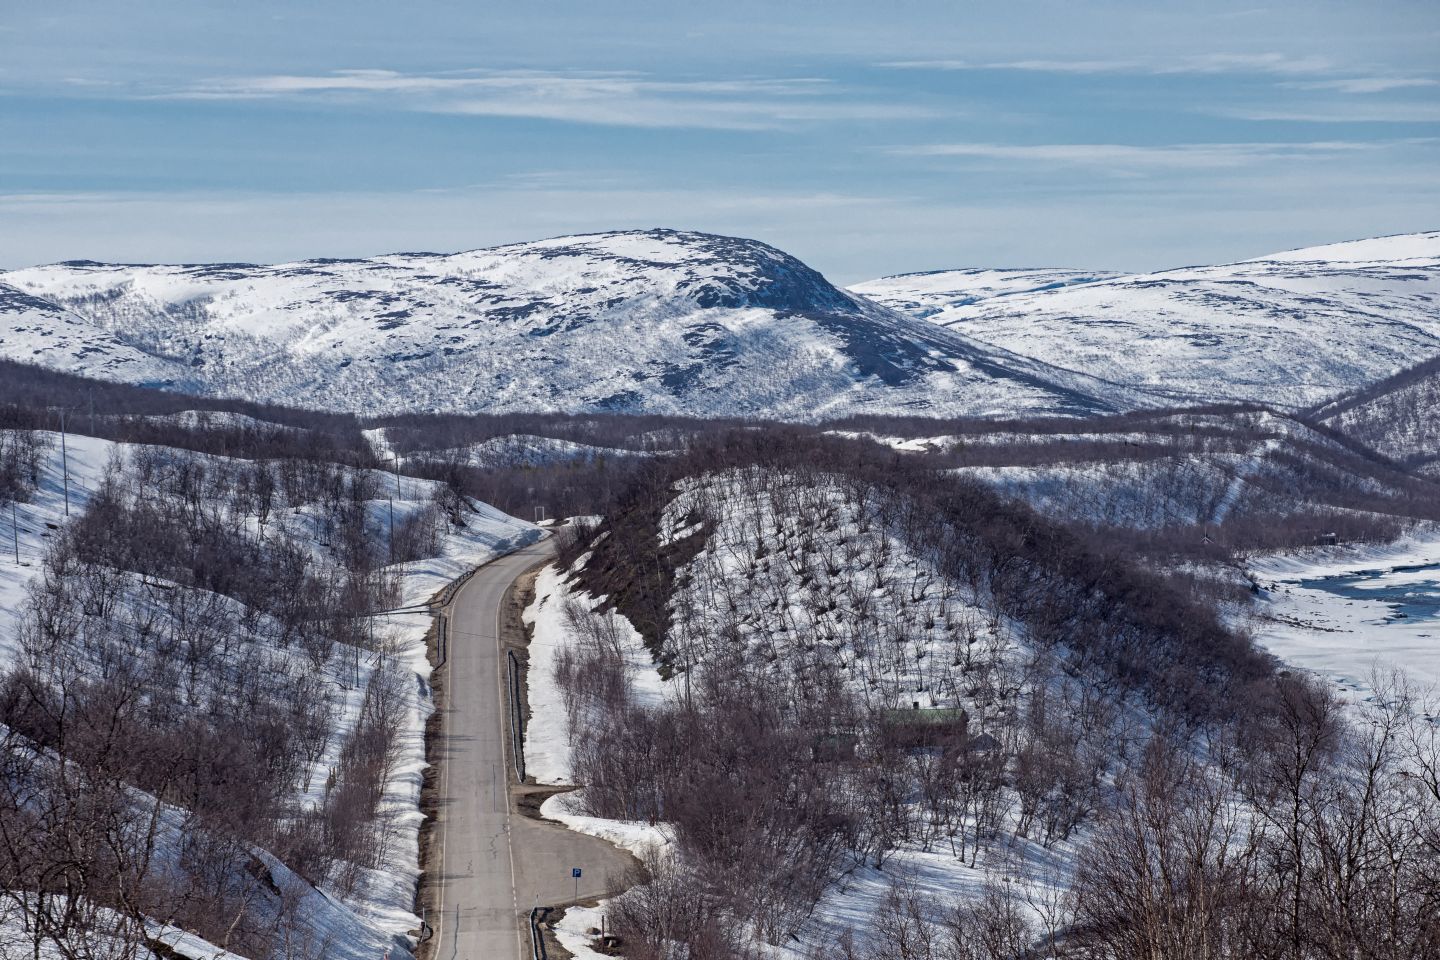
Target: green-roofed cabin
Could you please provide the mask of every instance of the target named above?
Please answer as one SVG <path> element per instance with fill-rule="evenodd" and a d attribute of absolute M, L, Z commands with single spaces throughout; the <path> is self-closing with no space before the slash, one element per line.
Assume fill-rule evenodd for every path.
<path fill-rule="evenodd" d="M 911 709 L 886 710 L 881 713 L 881 727 L 887 745 L 898 749 L 945 748 L 958 748 L 964 746 L 968 725 L 968 714 L 963 708 L 921 708 L 916 702 Z"/>

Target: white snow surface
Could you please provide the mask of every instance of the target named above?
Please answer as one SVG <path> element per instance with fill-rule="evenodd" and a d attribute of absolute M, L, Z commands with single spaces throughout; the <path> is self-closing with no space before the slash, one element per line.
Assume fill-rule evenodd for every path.
<path fill-rule="evenodd" d="M 731 414 L 806 419 L 863 412 L 1084 411 L 1099 406 L 1084 378 L 985 346 L 837 289 L 796 259 L 756 241 L 658 229 L 567 237 L 448 255 L 403 253 L 358 260 L 312 260 L 286 264 L 114 265 L 75 261 L 0 274 L 16 293 L 0 301 L 0 356 L 106 378 L 352 412 L 602 410 L 708 415 Z"/>
<path fill-rule="evenodd" d="M 1398 671 L 1418 686 L 1440 692 L 1440 618 L 1426 611 L 1430 604 L 1440 603 L 1440 532 L 1430 529 L 1391 544 L 1320 548 L 1265 557 L 1251 563 L 1252 572 L 1266 591 L 1249 620 L 1257 642 L 1285 661 L 1329 679 L 1345 692 L 1363 697 L 1369 694 L 1373 675 Z"/>
<path fill-rule="evenodd" d="M 592 949 L 592 941 L 587 931 L 593 928 L 600 928 L 604 911 L 603 903 L 596 907 L 573 906 L 565 909 L 559 920 L 552 925 L 556 938 L 571 954 L 577 960 L 605 960 L 607 955 Z"/>
<path fill-rule="evenodd" d="M 1226 265 L 1192 267 L 980 297 L 961 284 L 948 299 L 932 275 L 890 278 L 853 288 L 985 343 L 1113 383 L 1118 391 L 1137 391 L 1155 402 L 1254 401 L 1299 408 L 1382 378 L 1440 351 L 1440 233 L 1431 232 L 1312 247 Z"/>
<path fill-rule="evenodd" d="M 638 632 L 624 616 L 614 611 L 592 612 L 602 601 L 575 587 L 556 564 L 548 564 L 537 576 L 534 600 L 522 615 L 532 629 L 529 651 L 528 698 L 531 714 L 526 726 L 524 750 L 527 771 L 539 784 L 574 784 L 570 756 L 571 733 L 567 712 L 555 676 L 555 662 L 562 652 L 580 643 L 571 610 L 599 619 L 619 644 L 625 658 L 632 697 L 638 702 L 655 705 L 664 702 L 669 694 Z M 556 797 L 555 820 L 565 808 Z"/>
<path fill-rule="evenodd" d="M 672 837 L 666 825 L 635 821 L 614 820 L 590 816 L 583 813 L 582 790 L 555 794 L 545 800 L 540 809 L 544 817 L 563 823 L 570 829 L 604 839 L 642 858 L 655 850 L 663 850 L 671 843 Z"/>
<path fill-rule="evenodd" d="M 172 363 L 134 346 L 118 333 L 100 329 L 83 317 L 56 304 L 33 296 L 5 282 L 0 282 L 0 352 L 6 359 L 35 364 L 60 371 L 137 384 L 167 384 L 182 388 L 194 386 L 195 381 Z"/>
<path fill-rule="evenodd" d="M 54 531 L 66 522 L 65 474 L 63 468 L 59 433 L 41 433 L 50 446 L 41 468 L 41 485 L 29 501 L 4 507 L 0 514 L 0 669 L 8 668 L 15 660 L 17 633 L 28 586 L 39 573 L 39 567 Z M 71 434 L 66 437 L 66 457 L 68 461 L 70 516 L 82 515 L 90 494 L 99 484 L 112 454 L 123 454 L 125 445 L 99 439 Z"/>
<path fill-rule="evenodd" d="M 1313 262 L 1373 264 L 1416 262 L 1421 264 L 1433 263 L 1440 248 L 1440 230 L 1421 233 L 1392 235 L 1296 249 L 1273 254 L 1247 262 L 1267 261 L 1278 262 Z"/>
<path fill-rule="evenodd" d="M 1112 271 L 1086 271 L 1056 268 L 1022 268 L 1014 269 L 970 268 L 894 275 L 849 286 L 849 290 L 906 313 L 925 318 L 953 307 L 1004 296 L 1041 291 L 1117 277 L 1123 275 Z"/>
<path fill-rule="evenodd" d="M 1373 381 L 1440 351 L 1440 233 L 1423 233 L 1312 247 L 1236 263 L 1131 275 L 1060 269 L 965 269 L 882 278 L 841 292 L 796 259 L 755 241 L 654 229 L 567 237 L 446 255 L 402 253 L 359 260 L 320 259 L 285 264 L 113 265 L 76 261 L 0 273 L 0 356 L 114 380 L 360 412 L 507 410 L 620 411 L 813 419 L 863 413 L 1002 416 L 1076 413 L 1236 399 L 1302 407 Z"/>

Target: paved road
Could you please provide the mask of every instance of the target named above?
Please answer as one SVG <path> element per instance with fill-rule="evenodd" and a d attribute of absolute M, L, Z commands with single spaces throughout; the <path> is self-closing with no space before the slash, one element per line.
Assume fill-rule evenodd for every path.
<path fill-rule="evenodd" d="M 449 701 L 443 716 L 441 752 L 442 761 L 437 838 L 439 855 L 433 959 L 438 960 L 491 960 L 530 956 L 527 928 L 521 919 L 535 905 L 555 905 L 573 900 L 576 890 L 569 868 L 582 866 L 581 898 L 614 892 L 627 859 L 607 843 L 511 812 L 503 660 L 499 643 L 499 627 L 504 595 L 514 579 L 553 553 L 549 540 L 496 560 L 477 572 L 457 593 L 450 610 L 446 687 Z"/>

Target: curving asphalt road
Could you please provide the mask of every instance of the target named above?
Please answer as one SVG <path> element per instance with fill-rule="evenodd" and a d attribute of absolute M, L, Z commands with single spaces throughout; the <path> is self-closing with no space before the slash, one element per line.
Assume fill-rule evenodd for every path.
<path fill-rule="evenodd" d="M 579 898 L 598 897 L 618 890 L 629 857 L 604 841 L 512 812 L 510 763 L 500 622 L 506 591 L 517 578 L 552 555 L 552 543 L 544 541 L 493 561 L 475 573 L 450 604 L 445 687 L 448 701 L 443 713 L 440 753 L 442 768 L 438 797 L 436 903 L 430 956 L 436 960 L 494 960 L 531 957 L 526 916 L 533 906 L 558 905 L 575 900 L 576 888 L 570 868 L 582 867 Z"/>

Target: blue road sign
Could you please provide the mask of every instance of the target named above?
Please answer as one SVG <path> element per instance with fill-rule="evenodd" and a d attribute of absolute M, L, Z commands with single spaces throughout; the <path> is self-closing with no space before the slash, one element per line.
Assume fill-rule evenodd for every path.
<path fill-rule="evenodd" d="M 579 879 L 582 875 L 582 871 L 580 867 L 572 868 L 572 877 Z"/>

